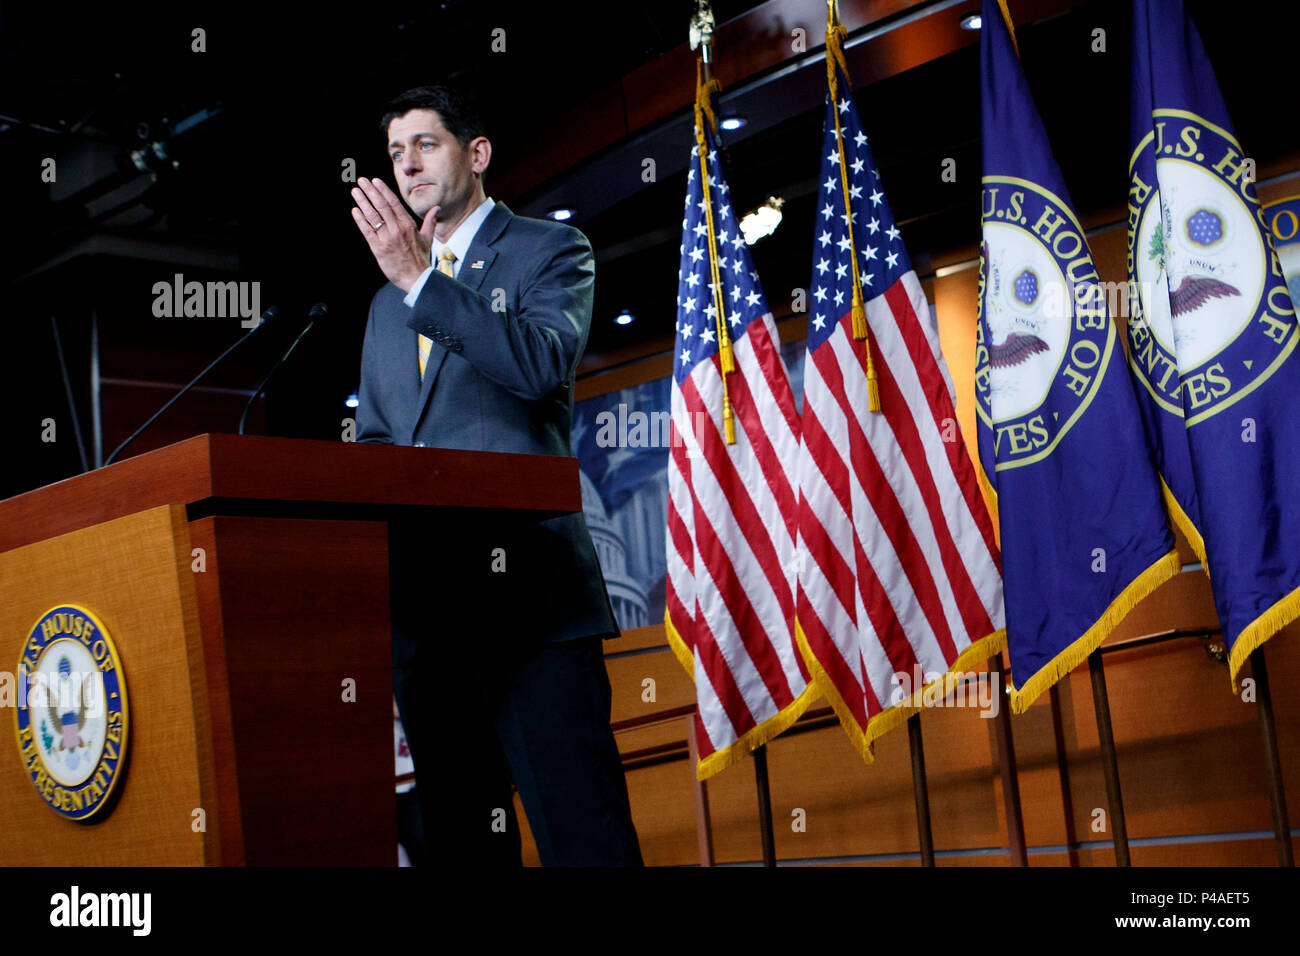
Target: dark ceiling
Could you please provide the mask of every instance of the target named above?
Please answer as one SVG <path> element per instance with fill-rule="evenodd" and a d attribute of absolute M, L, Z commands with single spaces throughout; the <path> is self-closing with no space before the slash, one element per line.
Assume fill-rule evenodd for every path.
<path fill-rule="evenodd" d="M 452 75 L 479 84 L 494 144 L 494 173 L 529 164 L 550 135 L 553 114 L 682 46 L 693 2 L 492 4 L 450 0 L 408 12 L 392 5 L 304 6 L 292 15 L 272 5 L 62 6 L 0 3 L 0 170 L 7 185 L 0 268 L 7 326 L 56 314 L 69 318 L 71 363 L 87 355 L 79 312 L 97 308 L 102 338 L 118 341 L 116 374 L 175 381 L 186 379 L 233 337 L 231 332 L 162 331 L 137 319 L 148 312 L 153 280 L 170 278 L 173 267 L 154 258 L 102 252 L 93 268 L 71 253 L 91 235 L 143 241 L 192 262 L 186 272 L 225 274 L 262 282 L 262 301 L 301 316 L 313 301 L 329 302 L 335 321 L 310 340 L 272 392 L 272 429 L 283 434 L 321 434 L 334 427 L 338 399 L 354 387 L 369 297 L 383 280 L 351 221 L 340 163 L 353 157 L 362 176 L 388 173 L 376 122 L 384 100 L 405 88 Z M 971 254 L 979 229 L 979 83 L 977 46 L 973 44 L 856 91 L 890 201 L 918 272 Z M 1061 14 L 1018 25 L 1023 64 L 1084 223 L 1118 218 L 1127 185 L 1128 3 L 1121 0 L 1060 1 Z M 597 253 L 597 300 L 587 366 L 670 347 L 688 130 L 684 108 L 658 123 L 661 176 L 630 191 L 585 187 L 573 203 Z M 728 153 L 735 206 L 747 210 L 773 192 L 787 198 L 783 226 L 752 250 L 774 310 L 784 312 L 792 289 L 808 281 L 821 117 L 820 99 L 794 111 L 784 93 L 796 79 L 757 77 L 749 100 L 776 117 L 730 137 Z M 1261 165 L 1300 155 L 1300 131 L 1291 101 L 1300 4 L 1187 2 L 1199 24 L 1242 142 Z M 621 149 L 634 159 L 652 128 L 519 195 L 498 195 L 518 211 L 533 214 Z M 119 190 L 104 196 L 69 195 L 94 168 Z M 233 384 L 255 380 L 270 360 L 254 355 L 232 367 Z M 734 0 L 712 5 L 721 24 L 760 5 Z M 158 181 L 138 183 L 130 153 L 141 148 Z M 41 162 L 57 156 L 60 185 L 41 182 Z M 943 183 L 938 173 L 946 157 L 957 162 L 957 181 Z M 193 29 L 206 30 L 207 52 L 191 52 Z M 614 326 L 612 317 L 626 307 L 638 317 L 629 327 Z M 506 53 L 490 50 L 496 28 L 505 30 Z M 1106 30 L 1106 53 L 1090 49 L 1097 28 Z M 183 339 L 203 351 L 179 361 Z M 154 140 L 166 141 L 166 157 L 147 154 Z"/>
<path fill-rule="evenodd" d="M 223 242 L 247 257 L 273 224 L 283 241 L 294 228 L 337 220 L 347 227 L 347 189 L 339 189 L 339 160 L 354 156 L 362 174 L 384 173 L 382 142 L 376 135 L 379 109 L 389 97 L 411 86 L 455 76 L 479 87 L 501 166 L 532 135 L 555 105 L 572 101 L 681 44 L 692 5 L 688 0 L 642 4 L 487 4 L 447 0 L 410 12 L 393 5 L 347 6 L 335 14 L 302 4 L 296 14 L 272 4 L 89 5 L 75 13 L 57 5 L 0 3 L 0 164 L 12 189 L 4 275 L 19 275 L 95 227 L 138 231 L 146 219 L 140 214 L 87 222 L 75 204 L 53 203 L 38 178 L 41 160 L 91 143 L 115 148 L 122 157 L 156 139 L 168 140 L 168 156 L 180 166 L 165 173 L 147 204 L 164 212 L 169 240 Z M 741 13 L 756 3 L 725 0 L 714 5 L 721 20 Z M 193 29 L 205 30 L 207 52 L 191 51 Z M 490 50 L 496 29 L 504 30 L 505 53 Z M 183 133 L 173 129 L 187 118 L 202 120 Z"/>

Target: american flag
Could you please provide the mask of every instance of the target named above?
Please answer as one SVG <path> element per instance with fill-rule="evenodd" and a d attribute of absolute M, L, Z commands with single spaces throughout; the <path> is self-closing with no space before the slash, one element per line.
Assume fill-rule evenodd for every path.
<path fill-rule="evenodd" d="M 790 726 L 816 695 L 794 639 L 794 576 L 798 418 L 775 327 L 731 202 L 712 119 L 709 83 L 697 91 L 696 146 L 692 148 L 682 238 L 672 392 L 665 622 L 671 646 L 694 680 L 697 691 L 698 778 L 705 780 Z"/>
<path fill-rule="evenodd" d="M 801 439 L 797 468 L 800 493 L 797 610 L 800 646 L 816 679 L 864 760 L 873 760 L 872 741 L 916 711 L 911 698 L 936 677 L 989 658 L 1005 644 L 1000 557 L 974 468 L 957 426 L 953 386 L 926 300 L 889 207 L 852 96 L 841 52 L 842 26 L 828 34 L 828 86 L 814 246 Z M 862 290 L 867 338 L 855 337 L 853 312 L 855 279 Z M 869 410 L 867 342 L 879 395 L 879 411 Z"/>

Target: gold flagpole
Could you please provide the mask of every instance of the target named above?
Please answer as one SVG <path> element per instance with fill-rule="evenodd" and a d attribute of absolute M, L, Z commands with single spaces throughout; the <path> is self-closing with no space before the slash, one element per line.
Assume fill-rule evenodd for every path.
<path fill-rule="evenodd" d="M 1011 18 L 1007 4 L 1007 0 L 998 0 L 999 8 L 1007 27 L 1016 56 L 1019 60 L 1018 43 L 1016 39 L 1014 25 Z"/>
<path fill-rule="evenodd" d="M 704 123 L 708 122 L 709 128 L 716 136 L 717 124 L 711 101 L 711 96 L 720 91 L 720 85 L 711 73 L 711 47 L 714 19 L 707 2 L 702 0 L 690 24 L 692 49 L 700 49 L 701 54 L 697 61 L 697 79 L 694 112 L 697 149 L 706 223 L 711 282 L 714 300 L 716 332 L 719 349 L 723 395 L 723 418 L 726 444 L 735 444 L 734 413 L 730 402 L 726 376 L 735 369 L 733 351 L 725 314 L 725 301 L 718 264 L 707 157 L 708 151 Z"/>
<path fill-rule="evenodd" d="M 877 375 L 873 363 L 859 268 L 857 261 L 846 159 L 837 103 L 839 93 L 837 65 L 847 79 L 848 73 L 842 47 L 848 31 L 837 21 L 836 0 L 827 0 L 828 7 L 826 64 L 832 111 L 835 120 L 842 193 L 845 211 L 853 280 L 852 305 L 851 309 L 853 338 L 864 342 L 867 362 L 868 407 L 873 413 L 881 410 Z"/>

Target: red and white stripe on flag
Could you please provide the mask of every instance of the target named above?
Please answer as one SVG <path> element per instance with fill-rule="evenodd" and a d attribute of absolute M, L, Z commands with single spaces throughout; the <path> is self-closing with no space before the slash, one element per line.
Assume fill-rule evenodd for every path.
<path fill-rule="evenodd" d="M 865 342 L 853 339 L 851 317 L 847 312 L 815 348 L 813 334 L 805 366 L 802 438 L 797 468 L 800 491 L 797 611 L 800 644 L 820 686 L 864 760 L 873 760 L 872 741 L 916 711 L 923 687 L 949 672 L 965 669 L 999 652 L 1005 644 L 1000 557 L 969 454 L 957 428 L 951 384 L 923 291 L 911 269 L 865 304 L 882 411 L 869 412 Z"/>
<path fill-rule="evenodd" d="M 698 777 L 702 780 L 727 767 L 792 724 L 817 695 L 794 639 L 794 572 L 796 549 L 798 419 L 787 375 L 776 346 L 777 338 L 772 315 L 762 315 L 733 344 L 736 369 L 725 378 L 736 420 L 736 443 L 726 445 L 723 418 L 723 384 L 717 355 L 696 365 L 672 390 L 666 618 L 674 649 L 694 679 L 697 690 Z"/>
<path fill-rule="evenodd" d="M 697 696 L 696 733 L 699 780 L 721 771 L 794 723 L 817 695 L 795 637 L 795 579 L 799 421 L 773 320 L 731 202 L 711 101 L 716 84 L 697 81 L 695 142 L 688 167 L 679 274 L 671 410 L 665 623 L 670 645 L 695 682 Z M 728 443 L 729 425 L 734 425 L 734 443 Z"/>
<path fill-rule="evenodd" d="M 827 696 L 863 760 L 873 760 L 872 742 L 931 699 L 924 691 L 948 673 L 965 669 L 1001 651 L 1006 642 L 999 554 L 987 508 L 957 422 L 952 381 L 940 351 L 938 333 L 894 219 L 848 82 L 841 46 L 845 30 L 837 24 L 828 30 L 828 81 L 814 250 L 801 443 L 797 469 L 800 494 L 798 533 L 797 637 L 818 688 Z M 854 338 L 853 300 L 865 303 L 865 339 Z M 876 375 L 880 411 L 870 411 L 868 366 Z"/>

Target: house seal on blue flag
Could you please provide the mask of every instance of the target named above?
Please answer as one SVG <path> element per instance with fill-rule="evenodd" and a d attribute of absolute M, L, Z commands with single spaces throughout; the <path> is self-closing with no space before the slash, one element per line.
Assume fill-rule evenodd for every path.
<path fill-rule="evenodd" d="M 75 605 L 58 605 L 40 616 L 24 642 L 18 666 L 17 742 L 24 770 L 46 804 L 66 819 L 83 822 L 107 812 L 112 794 L 122 778 L 128 737 L 128 710 L 125 679 L 115 646 L 104 624 L 88 609 Z"/>
<path fill-rule="evenodd" d="M 1152 130 L 1138 143 L 1130 163 L 1129 221 L 1130 225 L 1129 266 L 1137 285 L 1129 327 L 1132 364 L 1140 382 L 1167 411 L 1184 414 L 1188 428 L 1220 412 L 1263 384 L 1293 351 L 1300 336 L 1293 319 L 1293 307 L 1276 251 L 1262 238 L 1267 232 L 1263 211 L 1253 194 L 1249 163 L 1236 139 L 1227 131 L 1190 111 L 1156 108 Z M 1160 184 L 1144 181 L 1143 172 L 1154 158 Z"/>
<path fill-rule="evenodd" d="M 992 431 L 998 472 L 1023 466 L 1046 458 L 1093 401 L 1113 352 L 1115 333 L 1083 230 L 1066 203 L 1044 187 L 1016 177 L 991 175 L 983 179 L 983 236 L 979 298 L 989 337 L 980 324 L 976 348 L 976 392 L 978 413 Z"/>

